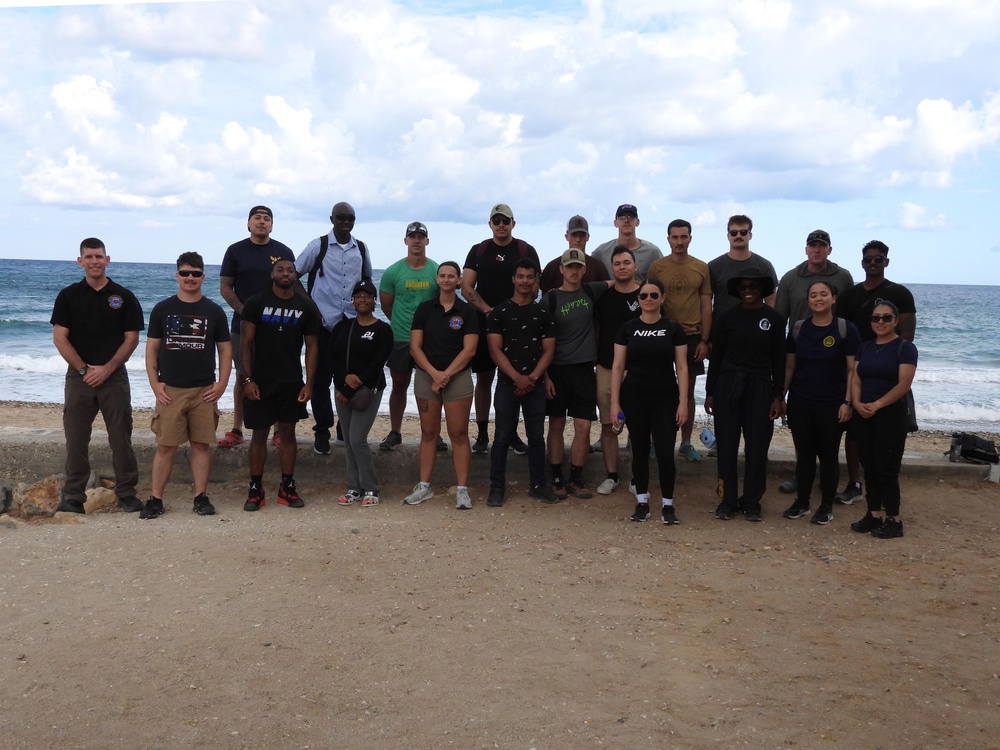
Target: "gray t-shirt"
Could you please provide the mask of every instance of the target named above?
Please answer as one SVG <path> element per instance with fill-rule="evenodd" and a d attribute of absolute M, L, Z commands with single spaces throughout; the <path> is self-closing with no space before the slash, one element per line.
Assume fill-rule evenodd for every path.
<path fill-rule="evenodd" d="M 769 276 L 773 281 L 776 289 L 778 281 L 773 265 L 765 257 L 755 254 L 744 260 L 731 259 L 728 254 L 723 254 L 708 263 L 713 295 L 713 319 L 717 320 L 723 312 L 739 304 L 739 300 L 735 297 L 729 295 L 727 288 L 728 281 L 733 278 L 758 277 Z"/>
<path fill-rule="evenodd" d="M 649 266 L 663 255 L 659 247 L 648 241 L 640 239 L 640 246 L 633 251 L 635 256 L 636 266 L 635 279 L 640 282 L 645 281 Z M 617 239 L 602 244 L 592 253 L 592 257 L 602 262 L 606 267 L 611 278 L 614 278 L 612 271 L 612 252 L 619 243 Z"/>
<path fill-rule="evenodd" d="M 553 364 L 562 365 L 593 363 L 597 360 L 597 345 L 594 324 L 595 302 L 609 288 L 605 282 L 594 282 L 583 285 L 578 290 L 571 292 L 561 291 L 557 289 L 550 291 L 542 303 L 543 307 L 551 312 L 555 322 L 555 333 L 556 343 Z"/>

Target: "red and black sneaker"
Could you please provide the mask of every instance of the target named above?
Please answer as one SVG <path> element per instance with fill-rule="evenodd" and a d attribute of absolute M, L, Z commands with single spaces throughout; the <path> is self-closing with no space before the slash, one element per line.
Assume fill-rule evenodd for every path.
<path fill-rule="evenodd" d="M 256 511 L 265 505 L 265 494 L 261 489 L 255 493 L 251 492 L 243 507 L 244 511 Z"/>
<path fill-rule="evenodd" d="M 305 504 L 297 493 L 294 483 L 287 485 L 281 485 L 278 491 L 277 498 L 277 502 L 288 507 L 297 508 L 302 508 Z"/>

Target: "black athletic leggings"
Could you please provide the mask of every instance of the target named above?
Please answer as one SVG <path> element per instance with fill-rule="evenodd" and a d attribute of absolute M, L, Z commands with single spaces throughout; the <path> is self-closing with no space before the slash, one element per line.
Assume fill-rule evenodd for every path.
<path fill-rule="evenodd" d="M 840 471 L 839 450 L 844 425 L 838 421 L 839 406 L 820 408 L 810 407 L 788 402 L 787 418 L 796 451 L 796 467 L 797 501 L 804 506 L 808 506 L 815 476 L 817 458 L 820 465 L 820 481 L 821 505 L 831 508 L 837 491 Z"/>
<path fill-rule="evenodd" d="M 627 376 L 620 391 L 620 404 L 625 415 L 632 448 L 632 472 L 637 494 L 649 492 L 649 458 L 651 437 L 655 449 L 662 498 L 673 498 L 676 473 L 674 458 L 674 444 L 677 432 L 676 413 L 679 403 L 677 394 L 658 394 L 647 391 L 637 384 L 631 384 Z"/>

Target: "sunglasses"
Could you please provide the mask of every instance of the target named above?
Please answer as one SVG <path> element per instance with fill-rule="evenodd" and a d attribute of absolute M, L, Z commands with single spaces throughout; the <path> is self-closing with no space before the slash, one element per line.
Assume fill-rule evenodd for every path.
<path fill-rule="evenodd" d="M 879 264 L 883 263 L 886 259 L 886 255 L 876 255 L 872 256 L 862 257 L 862 265 Z"/>
<path fill-rule="evenodd" d="M 345 222 L 349 222 L 353 223 L 356 219 L 356 215 L 344 214 L 337 214 L 333 217 L 338 221 Z"/>
<path fill-rule="evenodd" d="M 737 285 L 737 291 L 749 291 L 756 290 L 760 289 L 760 284 L 756 282 L 747 282 Z"/>
<path fill-rule="evenodd" d="M 740 236 L 747 236 L 751 231 L 747 229 L 742 229 L 738 230 L 732 229 L 734 230 L 729 230 L 729 235 L 733 237 Z"/>
<path fill-rule="evenodd" d="M 182 277 L 186 278 L 191 277 L 196 278 L 200 278 L 204 276 L 204 272 L 201 270 L 180 270 L 176 272 Z"/>
<path fill-rule="evenodd" d="M 491 222 L 494 226 L 500 226 L 501 224 L 505 226 L 510 225 L 512 221 L 510 218 L 503 216 L 497 216 L 492 217 Z"/>
<path fill-rule="evenodd" d="M 892 322 L 895 318 L 895 316 L 891 314 L 884 314 L 880 315 L 871 315 L 871 323 L 888 323 Z"/>
<path fill-rule="evenodd" d="M 642 292 L 637 295 L 640 300 L 652 299 L 653 300 L 658 300 L 661 296 L 659 292 L 652 292 L 648 293 Z"/>

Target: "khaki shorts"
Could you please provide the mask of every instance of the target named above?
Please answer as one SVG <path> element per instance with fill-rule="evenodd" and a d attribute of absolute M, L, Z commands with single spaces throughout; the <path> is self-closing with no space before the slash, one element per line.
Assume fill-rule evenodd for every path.
<path fill-rule="evenodd" d="M 202 401 L 202 395 L 210 386 L 190 388 L 178 388 L 166 385 L 165 389 L 172 402 L 168 405 L 157 403 L 151 422 L 151 429 L 157 439 L 157 444 L 166 447 L 176 447 L 188 442 L 210 444 L 215 442 L 220 413 L 216 403 Z"/>
<path fill-rule="evenodd" d="M 471 399 L 474 393 L 474 387 L 471 368 L 467 368 L 454 376 L 440 393 L 433 392 L 432 388 L 433 382 L 428 374 L 420 368 L 416 368 L 414 382 L 414 396 L 419 399 L 423 399 L 434 402 L 448 403 Z"/>

